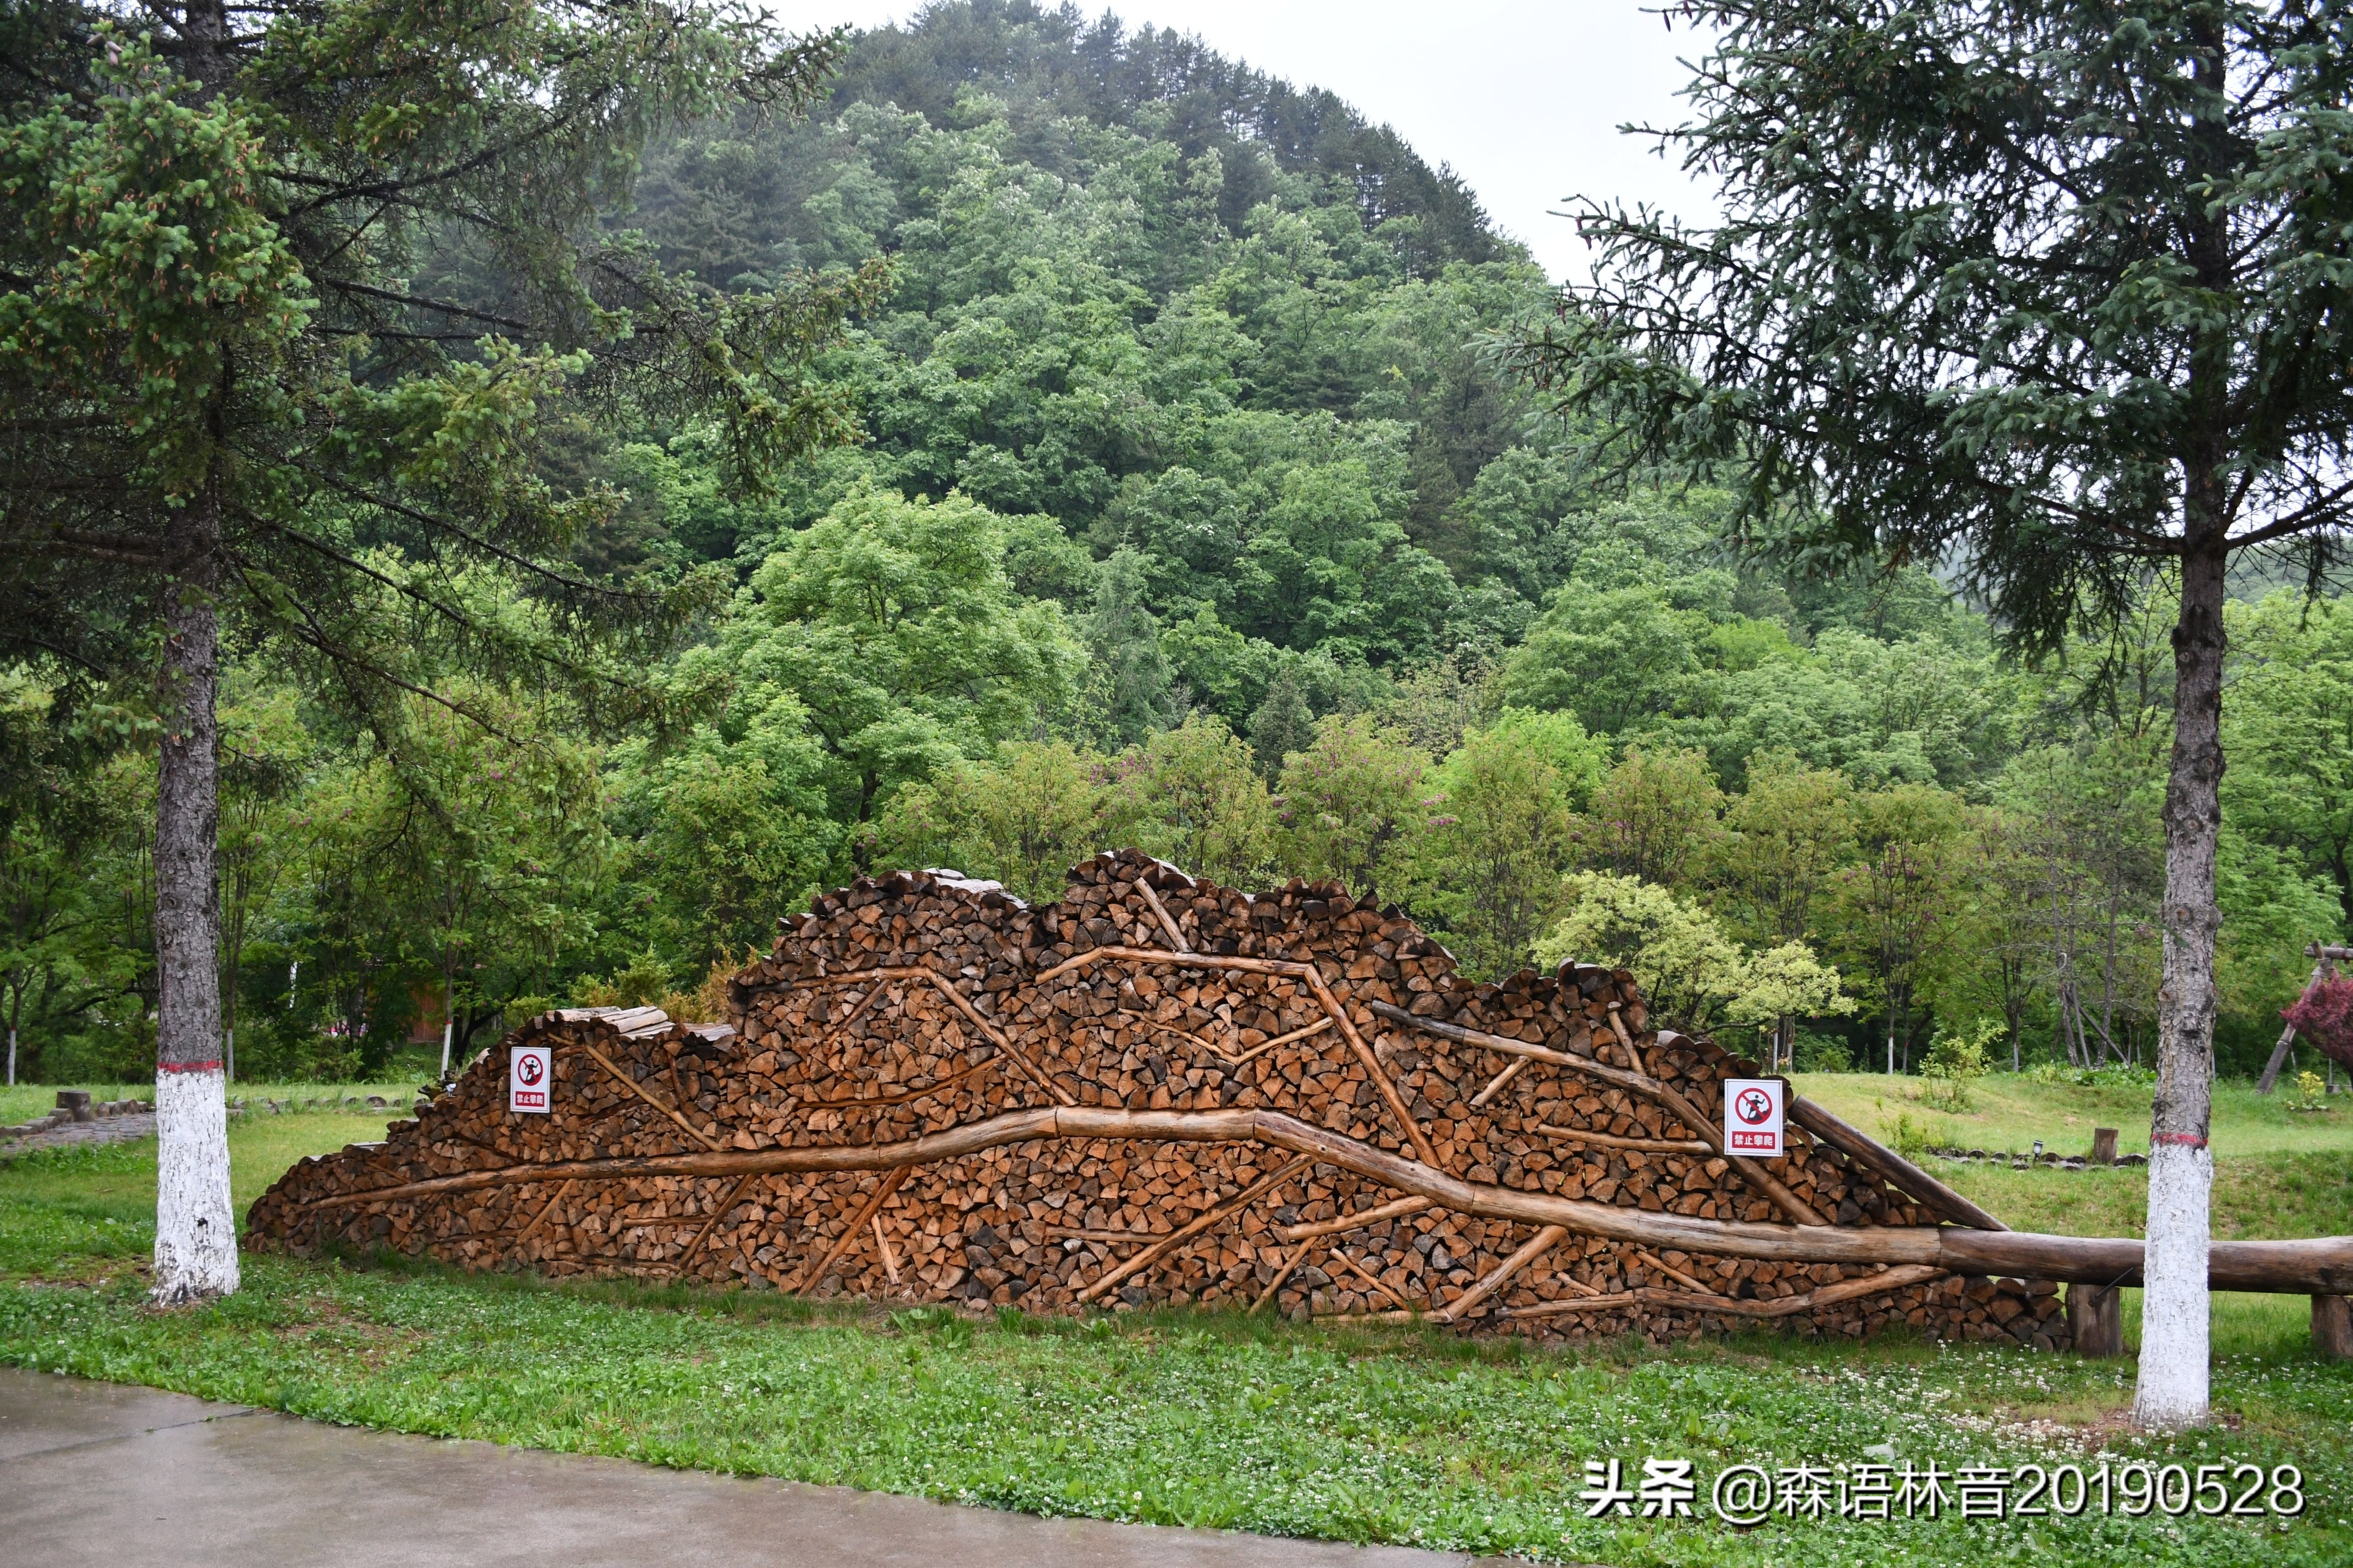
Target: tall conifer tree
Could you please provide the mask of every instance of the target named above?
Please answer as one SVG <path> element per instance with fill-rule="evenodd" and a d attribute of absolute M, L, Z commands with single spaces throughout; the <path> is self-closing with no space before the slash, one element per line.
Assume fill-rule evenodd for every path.
<path fill-rule="evenodd" d="M 654 595 L 584 578 L 567 552 L 614 500 L 594 485 L 566 490 L 547 479 L 539 431 L 550 402 L 701 412 L 717 418 L 739 483 L 850 428 L 809 363 L 876 275 L 733 298 L 662 272 L 599 216 L 626 200 L 638 147 L 661 129 L 747 99 L 786 109 L 807 100 L 839 47 L 836 35 L 796 39 L 725 0 L 616 0 L 593 6 L 508 0 L 262 0 L 142 5 L 15 0 L 0 10 L 0 651 L 68 679 L 152 681 L 163 729 L 155 847 L 160 1168 L 154 1295 L 168 1304 L 234 1289 L 217 972 L 216 688 L 224 627 L 252 646 L 274 642 L 379 724 L 453 658 L 500 673 L 563 680 L 608 709 L 633 691 L 616 650 L 642 652 L 711 590 L 696 581 Z"/>
<path fill-rule="evenodd" d="M 1716 37 L 1689 90 L 1694 115 L 1664 140 L 1722 194 L 1722 224 L 1688 232 L 1651 213 L 1589 209 L 1582 227 L 1602 254 L 1596 279 L 1520 356 L 1571 408 L 1609 416 L 1630 462 L 1692 464 L 1737 483 L 1739 534 L 1757 550 L 1818 563 L 1863 558 L 1950 565 L 2024 650 L 2055 649 L 2071 630 L 2115 624 L 2153 584 L 2177 584 L 2175 732 L 2167 802 L 2160 1065 L 2151 1154 L 2146 1317 L 2136 1415 L 2151 1426 L 2201 1422 L 2208 1413 L 2209 1082 L 2213 1057 L 2225 572 L 2251 551 L 2293 555 L 2316 578 L 2338 555 L 2353 510 L 2353 5 L 2306 0 L 1690 0 L 1669 9 Z"/>

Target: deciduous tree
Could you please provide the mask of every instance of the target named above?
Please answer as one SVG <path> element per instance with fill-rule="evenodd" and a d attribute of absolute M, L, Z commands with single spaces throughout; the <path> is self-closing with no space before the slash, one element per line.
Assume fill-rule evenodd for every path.
<path fill-rule="evenodd" d="M 1430 815 L 1423 805 L 1433 761 L 1397 731 L 1379 726 L 1369 715 L 1330 715 L 1316 723 L 1311 745 L 1292 753 L 1281 774 L 1281 858 L 1285 868 L 1309 879 L 1339 880 L 1359 900 L 1394 891 L 1414 836 Z"/>

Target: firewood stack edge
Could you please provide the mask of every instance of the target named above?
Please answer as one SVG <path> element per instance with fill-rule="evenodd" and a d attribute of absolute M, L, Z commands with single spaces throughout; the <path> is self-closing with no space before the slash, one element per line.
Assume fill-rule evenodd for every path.
<path fill-rule="evenodd" d="M 1909 1169 L 1873 1144 L 1868 1163 L 1794 1129 L 1787 1159 L 1728 1161 L 1720 1152 L 1721 1082 L 1762 1074 L 1708 1041 L 1654 1028 L 1628 972 L 1581 965 L 1474 984 L 1411 921 L 1315 883 L 1246 896 L 1126 849 L 1077 867 L 1062 901 L 1036 907 L 951 871 L 897 872 L 826 895 L 733 984 L 729 1023 L 679 1024 L 654 1008 L 558 1010 L 530 1020 L 384 1142 L 303 1160 L 253 1205 L 247 1245 L 302 1254 L 385 1247 L 470 1268 L 695 1280 L 805 1293 L 1059 1310 L 1198 1302 L 1312 1318 L 1432 1320 L 1472 1330 L 1577 1339 L 1632 1331 L 1657 1341 L 1764 1320 L 1806 1333 L 1859 1336 L 1902 1321 L 1936 1338 L 2069 1342 L 2054 1284 L 1964 1277 L 1922 1263 L 1774 1261 L 1772 1237 L 1932 1227 L 1964 1202 L 1917 1173 L 1899 1191 L 1873 1169 Z M 509 1112 L 509 1047 L 552 1046 L 552 1113 Z"/>

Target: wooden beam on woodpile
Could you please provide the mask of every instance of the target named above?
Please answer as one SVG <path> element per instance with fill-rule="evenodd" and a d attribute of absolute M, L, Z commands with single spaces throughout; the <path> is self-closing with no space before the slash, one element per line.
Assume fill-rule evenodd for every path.
<path fill-rule="evenodd" d="M 1384 1018 L 1460 1042 L 1548 1061 L 1644 1096 L 1672 1112 L 1704 1141 L 1709 1151 L 1728 1160 L 1752 1185 L 1797 1224 L 1827 1227 L 1830 1222 L 1757 1161 L 1728 1153 L 1714 1119 L 1703 1113 L 1677 1090 L 1649 1075 L 1431 1018 L 1419 1016 L 1388 1004 L 1373 1002 L 1370 1009 Z M 1622 1037 L 1624 1026 L 1614 1007 L 1609 1016 Z M 1629 1056 L 1634 1055 L 1630 1040 L 1624 1041 Z"/>
<path fill-rule="evenodd" d="M 1653 1270 L 1677 1281 L 1697 1294 L 1712 1297 L 1721 1296 L 1721 1292 L 1704 1284 L 1692 1276 L 1672 1267 L 1648 1251 L 1638 1248 L 1634 1254 L 1636 1258 Z"/>
<path fill-rule="evenodd" d="M 576 1041 L 577 1046 L 624 1088 L 658 1110 L 706 1149 L 715 1150 L 723 1146 L 695 1127 L 681 1112 L 659 1100 L 586 1041 Z"/>
<path fill-rule="evenodd" d="M 1790 1226 L 1703 1219 L 1473 1182 L 1279 1112 L 1250 1110 L 1162 1110 L 1041 1107 L 1015 1111 L 895 1143 L 770 1148 L 516 1164 L 332 1194 L 302 1205 L 309 1211 L 496 1187 L 610 1177 L 702 1176 L 907 1169 L 1016 1142 L 1051 1138 L 1191 1142 L 1259 1142 L 1325 1163 L 1461 1214 L 1567 1227 L 1571 1233 L 1706 1255 L 1790 1262 L 1927 1265 L 1954 1273 L 2137 1285 L 2144 1244 L 2134 1238 L 2091 1238 L 1926 1226 L 1852 1227 Z M 2211 1289 L 2353 1295 L 2353 1236 L 2288 1241 L 2216 1241 L 2209 1251 Z"/>
<path fill-rule="evenodd" d="M 514 1245 L 519 1246 L 530 1239 L 554 1213 L 562 1201 L 574 1191 L 577 1184 L 574 1181 L 565 1181 L 543 1207 L 539 1210 L 534 1217 L 514 1238 Z"/>
<path fill-rule="evenodd" d="M 1883 1272 L 1820 1288 L 1810 1293 L 1784 1298 L 1736 1299 L 1648 1288 L 1543 1303 L 1513 1310 L 1505 1315 L 1514 1319 L 1531 1319 L 1589 1311 L 1607 1311 L 1640 1303 L 1757 1319 L 1775 1319 L 1800 1315 L 1834 1304 L 1941 1279 L 1950 1271 L 1926 1266 L 1891 1267 Z"/>
<path fill-rule="evenodd" d="M 1905 1193 L 1948 1222 L 1972 1229 L 2000 1231 L 2010 1228 L 1984 1209 L 1814 1101 L 1792 1094 L 1788 1109 L 1789 1120 Z"/>
<path fill-rule="evenodd" d="M 1432 1316 L 1440 1322 L 1454 1322 L 1470 1314 L 1512 1279 L 1518 1271 L 1556 1247 L 1570 1234 L 1565 1226 L 1550 1226 L 1540 1228 L 1536 1235 L 1458 1299 Z"/>
<path fill-rule="evenodd" d="M 1529 1065 L 1530 1058 L 1515 1057 L 1480 1090 L 1469 1102 L 1472 1110 L 1482 1110 Z"/>
<path fill-rule="evenodd" d="M 1342 1264 L 1372 1289 L 1393 1303 L 1400 1311 L 1410 1313 L 1414 1312 L 1398 1294 L 1361 1263 L 1346 1253 L 1335 1247 L 1330 1250 L 1329 1256 Z"/>
<path fill-rule="evenodd" d="M 1274 1300 L 1282 1286 L 1305 1259 L 1314 1245 L 1312 1241 L 1303 1241 L 1298 1245 L 1288 1260 L 1278 1268 L 1245 1315 L 1254 1316 Z"/>
<path fill-rule="evenodd" d="M 1276 1235 L 1285 1241 L 1302 1241 L 1326 1235 L 1341 1234 L 1367 1226 L 1428 1209 L 1431 1205 L 1426 1197 L 1409 1196 L 1334 1219 L 1290 1226 L 1275 1226 Z"/>
<path fill-rule="evenodd" d="M 1077 1292 L 1074 1300 L 1084 1302 L 1147 1267 L 1185 1242 L 1239 1214 L 1260 1196 L 1307 1167 L 1313 1162 L 1303 1158 L 1293 1160 L 1271 1174 L 1261 1176 L 1231 1201 L 1198 1217 L 1100 1276 L 1097 1279 Z"/>
<path fill-rule="evenodd" d="M 803 1293 L 820 1283 L 832 1265 L 857 1238 L 869 1221 L 878 1217 L 884 1205 L 915 1167 L 902 1165 L 891 1170 L 816 1264 L 797 1279 L 787 1293 Z"/>
<path fill-rule="evenodd" d="M 1646 1152 L 1676 1153 L 1705 1156 L 1715 1152 L 1712 1145 L 1701 1140 L 1677 1140 L 1630 1138 L 1539 1122 L 1529 1127 L 1529 1131 L 1571 1142 L 1600 1147 Z"/>
<path fill-rule="evenodd" d="M 1173 953 L 1155 950 L 1105 945 L 1080 953 L 1037 976 L 1039 984 L 1103 960 L 1124 960 L 1187 968 L 1219 969 L 1304 980 L 1359 1058 L 1398 1125 L 1425 1163 L 1438 1164 L 1436 1151 L 1403 1100 L 1384 1066 L 1356 1027 L 1314 963 L 1195 952 Z M 1388 1005 L 1375 1001 L 1369 1005 L 1377 1012 Z"/>
<path fill-rule="evenodd" d="M 1184 937 L 1176 922 L 1145 879 L 1139 877 L 1134 884 L 1154 911 L 1176 951 L 1181 953 L 1189 953 L 1192 950 L 1190 943 Z"/>
<path fill-rule="evenodd" d="M 743 1194 L 758 1177 L 754 1175 L 746 1175 L 737 1182 L 712 1211 L 706 1221 L 671 1265 L 673 1272 L 683 1275 L 693 1258 L 720 1222 L 738 1203 Z"/>

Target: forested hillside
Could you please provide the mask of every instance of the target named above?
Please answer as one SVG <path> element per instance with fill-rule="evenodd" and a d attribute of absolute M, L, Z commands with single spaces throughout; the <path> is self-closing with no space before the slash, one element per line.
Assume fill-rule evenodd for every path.
<path fill-rule="evenodd" d="M 1805 574 L 1744 564 L 1719 546 L 1715 497 L 1672 480 L 1619 486 L 1483 353 L 1488 335 L 1552 307 L 1548 283 L 1455 177 L 1327 94 L 1244 70 L 1198 41 L 991 0 L 865 36 L 806 122 L 717 124 L 659 146 L 615 232 L 722 293 L 884 260 L 888 287 L 821 365 L 863 438 L 797 468 L 774 495 L 733 488 L 715 429 L 585 397 L 566 407 L 543 460 L 559 492 L 607 499 L 575 551 L 581 568 L 645 584 L 709 577 L 711 611 L 649 680 L 658 721 L 627 728 L 561 694 L 457 668 L 363 725 L 301 665 L 248 656 L 223 690 L 222 934 L 241 1071 L 374 1071 L 450 1003 L 460 1053 L 549 1001 L 657 999 L 765 944 L 812 893 L 878 865 L 949 865 L 1050 896 L 1073 859 L 1131 842 L 1229 883 L 1332 876 L 1401 905 L 1486 975 L 1567 954 L 1630 963 L 1672 1016 L 1721 1031 L 1776 1031 L 1807 1066 L 1995 1055 L 2094 1066 L 2146 1061 L 2155 1026 L 2160 792 L 2169 729 L 2167 584 L 2151 580 L 2141 629 L 2032 670 L 2000 658 L 1999 629 L 1923 572 Z M 152 1058 L 153 697 L 32 663 L 0 672 L 0 1000 L 26 1075 L 134 1075 Z M 2259 1064 L 2307 966 L 2300 949 L 2353 922 L 2353 612 L 2335 596 L 2251 584 L 2234 605 L 2223 877 L 2227 1069 Z"/>

